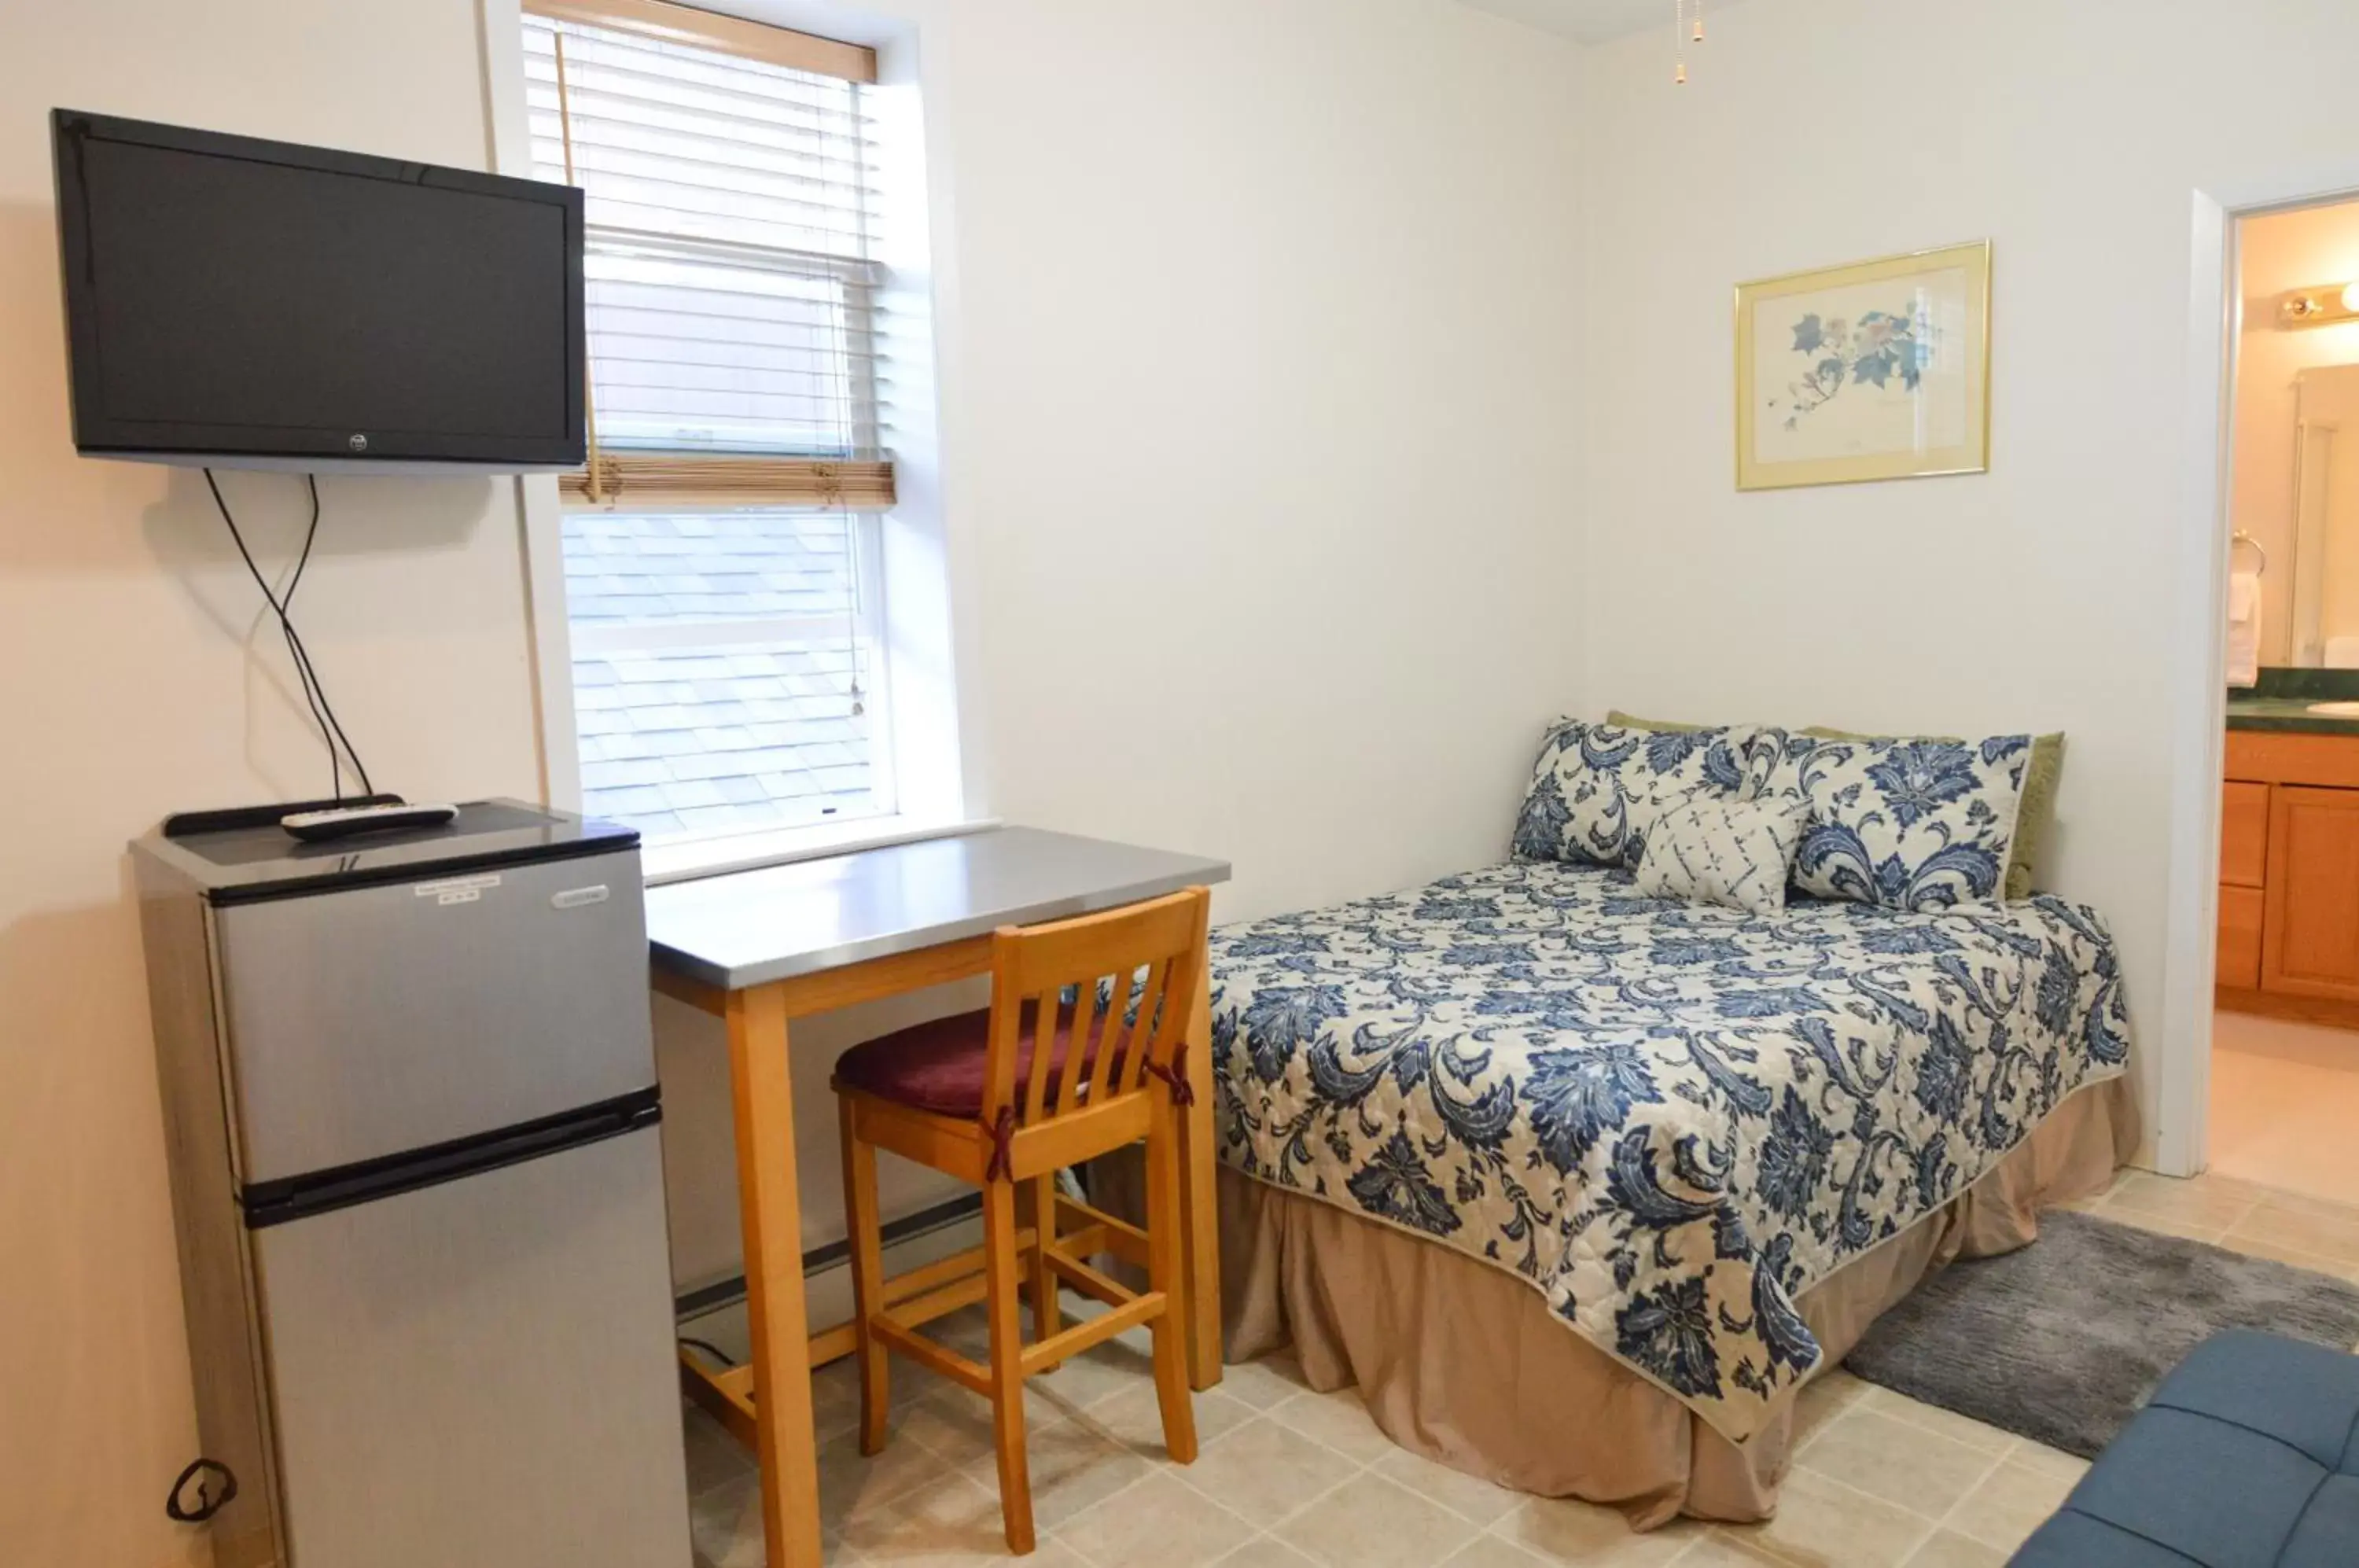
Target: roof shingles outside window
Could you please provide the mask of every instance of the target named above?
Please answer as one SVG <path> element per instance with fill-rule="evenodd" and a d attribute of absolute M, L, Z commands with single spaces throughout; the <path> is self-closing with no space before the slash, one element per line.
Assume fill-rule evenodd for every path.
<path fill-rule="evenodd" d="M 566 519 L 564 557 L 569 619 L 572 626 L 763 619 L 807 615 L 845 615 L 850 608 L 846 518 L 842 514 L 766 512 L 693 516 L 571 514 Z"/>
<path fill-rule="evenodd" d="M 875 808 L 869 715 L 853 713 L 852 677 L 857 659 L 852 619 L 851 520 L 842 515 L 766 512 L 700 517 L 648 517 L 579 514 L 566 519 L 569 615 L 577 639 L 573 675 L 585 811 L 662 835 L 761 830 L 871 814 Z M 816 618 L 834 623 L 795 639 L 740 641 L 748 623 Z M 714 628 L 711 646 L 696 642 L 698 625 Z"/>

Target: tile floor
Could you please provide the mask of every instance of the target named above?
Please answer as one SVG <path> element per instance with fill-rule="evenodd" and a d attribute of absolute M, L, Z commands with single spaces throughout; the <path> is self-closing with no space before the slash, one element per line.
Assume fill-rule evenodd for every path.
<path fill-rule="evenodd" d="M 1165 1460 L 1143 1335 L 1113 1340 L 1027 1388 L 1039 1568 L 1995 1568 L 2060 1503 L 2086 1465 L 2080 1460 L 1832 1372 L 1804 1391 L 1803 1436 L 1776 1521 L 1742 1529 L 1688 1522 L 1635 1536 L 1614 1511 L 1508 1492 L 1398 1450 L 1373 1426 L 1353 1392 L 1312 1393 L 1285 1356 L 1230 1368 L 1221 1387 L 1196 1399 L 1202 1453 L 1193 1467 Z M 882 1458 L 864 1461 L 854 1447 L 857 1394 L 846 1363 L 818 1377 L 823 1527 L 832 1563 L 875 1568 L 972 1568 L 1011 1563 L 1001 1541 L 987 1404 L 941 1379 L 897 1362 L 894 1438 Z M 2216 1176 L 2184 1182 L 2131 1171 L 2079 1208 L 2359 1280 L 2359 1210 Z M 700 1568 L 756 1568 L 763 1559 L 751 1462 L 715 1425 L 691 1411 L 690 1462 Z M 979 1350 L 980 1321 L 954 1322 L 944 1335 Z"/>
<path fill-rule="evenodd" d="M 2211 1152 L 2214 1172 L 2314 1196 L 2359 1202 L 2359 1140 L 2351 1135 L 2359 1125 L 2359 1032 L 2223 1011 L 2216 1014 L 2211 1103 Z"/>

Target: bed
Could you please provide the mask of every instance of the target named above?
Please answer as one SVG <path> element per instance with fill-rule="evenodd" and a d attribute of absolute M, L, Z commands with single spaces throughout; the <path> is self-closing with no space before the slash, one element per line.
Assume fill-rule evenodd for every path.
<path fill-rule="evenodd" d="M 1770 916 L 1639 898 L 1629 871 L 1521 859 L 1389 897 L 1226 928 L 1212 934 L 1213 1069 L 1222 1140 L 1225 1315 L 1234 1361 L 1291 1343 L 1315 1388 L 1358 1384 L 1381 1426 L 1403 1445 L 1519 1489 L 1625 1505 L 1641 1526 L 1684 1513 L 1742 1521 L 1773 1512 L 1800 1388 L 1932 1267 L 2030 1240 L 2038 1206 L 2100 1187 L 2136 1142 L 2125 1074 L 2130 1039 L 2114 943 L 2096 912 L 2051 897 L 1924 914 L 1804 898 Z"/>

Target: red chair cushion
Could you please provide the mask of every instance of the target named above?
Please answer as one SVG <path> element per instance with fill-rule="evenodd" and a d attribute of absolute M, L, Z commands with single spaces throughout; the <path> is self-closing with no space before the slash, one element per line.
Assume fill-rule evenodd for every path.
<path fill-rule="evenodd" d="M 979 1010 L 919 1024 L 857 1045 L 840 1057 L 834 1074 L 839 1083 L 914 1109 L 949 1116 L 980 1118 L 987 1073 L 990 1013 Z M 1071 1047 L 1073 1014 L 1060 1008 L 1045 1100 L 1053 1105 L 1057 1082 Z M 1021 1017 L 1016 1080 L 1017 1095 L 1024 1094 L 1035 1047 L 1033 1006 L 1026 1004 Z M 1104 1021 L 1100 1018 L 1088 1043 L 1078 1074 L 1084 1080 L 1093 1068 Z"/>

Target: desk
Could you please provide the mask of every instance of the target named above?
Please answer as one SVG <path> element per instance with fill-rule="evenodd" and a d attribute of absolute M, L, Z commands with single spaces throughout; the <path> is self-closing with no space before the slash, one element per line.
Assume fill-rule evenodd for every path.
<path fill-rule="evenodd" d="M 854 1349 L 850 1323 L 813 1335 L 807 1321 L 788 1050 L 790 1019 L 989 973 L 992 931 L 1084 914 L 1229 878 L 1224 862 L 1013 826 L 651 888 L 646 898 L 655 989 L 723 1019 L 728 1039 L 752 1350 L 750 1366 L 715 1376 L 682 1354 L 687 1390 L 757 1454 L 767 1552 L 774 1568 L 816 1568 L 821 1558 L 810 1369 Z M 1221 1378 L 1220 1305 L 1214 1193 L 1212 1094 L 1199 1094 L 1186 1127 L 1184 1316 L 1192 1386 L 1206 1388 Z M 1208 981 L 1200 985 L 1189 1038 L 1197 1064 L 1210 1061 Z"/>

